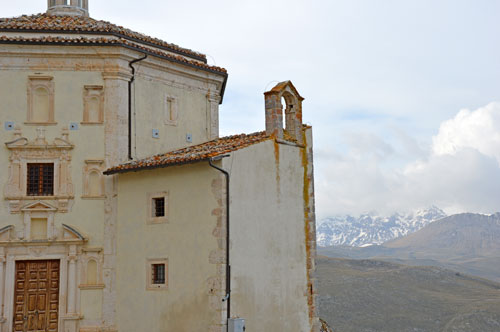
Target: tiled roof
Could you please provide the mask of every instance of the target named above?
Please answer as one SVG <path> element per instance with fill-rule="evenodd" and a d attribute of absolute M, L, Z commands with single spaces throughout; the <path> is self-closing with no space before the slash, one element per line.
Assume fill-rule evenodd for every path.
<path fill-rule="evenodd" d="M 220 67 L 211 66 L 199 61 L 191 60 L 185 57 L 162 51 L 156 48 L 147 47 L 123 38 L 107 37 L 102 37 L 90 38 L 77 36 L 73 37 L 54 37 L 50 36 L 36 37 L 29 37 L 17 36 L 13 37 L 5 36 L 0 36 L 0 43 L 38 44 L 48 44 L 71 45 L 91 45 L 114 46 L 122 46 L 130 48 L 156 56 L 164 58 L 168 60 L 204 69 L 211 71 L 225 74 L 227 73 L 225 69 Z"/>
<path fill-rule="evenodd" d="M 93 19 L 89 17 L 79 16 L 55 16 L 44 13 L 29 16 L 25 15 L 13 18 L 0 18 L 0 31 L 15 31 L 38 32 L 84 33 L 89 34 L 94 33 L 112 35 L 135 41 L 139 41 L 154 46 L 159 47 L 172 52 L 191 57 L 200 61 L 206 62 L 206 55 L 157 39 L 105 21 Z"/>
<path fill-rule="evenodd" d="M 224 137 L 201 144 L 158 155 L 135 161 L 131 161 L 106 170 L 104 174 L 109 175 L 117 173 L 136 171 L 147 169 L 166 167 L 170 166 L 197 162 L 206 160 L 259 143 L 272 138 L 263 131 L 250 134 L 244 134 Z"/>

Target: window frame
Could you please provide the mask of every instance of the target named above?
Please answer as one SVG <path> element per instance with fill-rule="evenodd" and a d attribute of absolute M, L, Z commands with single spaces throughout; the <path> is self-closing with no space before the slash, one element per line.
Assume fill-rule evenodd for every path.
<path fill-rule="evenodd" d="M 147 224 L 154 224 L 167 223 L 169 219 L 168 217 L 169 211 L 169 205 L 168 201 L 169 193 L 168 191 L 161 191 L 163 192 L 147 193 Z M 156 209 L 155 202 L 156 200 L 163 198 L 164 200 L 164 216 L 156 216 L 155 211 L 156 213 Z"/>
<path fill-rule="evenodd" d="M 27 162 L 26 165 L 26 196 L 31 197 L 51 197 L 55 196 L 55 170 L 54 163 L 49 162 L 45 163 L 33 162 Z M 30 187 L 33 183 L 30 182 L 31 176 L 30 170 L 38 168 L 37 186 L 38 190 L 34 195 Z M 45 186 L 46 182 L 45 178 L 46 166 L 51 166 L 51 171 L 50 169 L 51 174 L 50 190 L 45 190 Z"/>
<path fill-rule="evenodd" d="M 156 258 L 154 259 L 147 259 L 146 266 L 146 290 L 168 290 L 168 272 L 169 271 L 168 264 L 168 258 Z M 153 283 L 154 276 L 154 272 L 153 270 L 155 265 L 164 265 L 164 283 Z"/>

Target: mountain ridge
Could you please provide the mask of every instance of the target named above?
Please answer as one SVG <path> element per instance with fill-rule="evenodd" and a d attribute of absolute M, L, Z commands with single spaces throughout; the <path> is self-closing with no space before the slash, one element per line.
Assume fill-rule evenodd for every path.
<path fill-rule="evenodd" d="M 400 238 L 392 240 L 383 244 L 364 247 L 335 246 L 318 248 L 318 253 L 331 257 L 354 259 L 375 259 L 415 266 L 435 266 L 454 270 L 458 272 L 477 276 L 498 282 L 500 282 L 500 213 L 488 215 L 468 213 L 464 213 L 446 217 L 431 223 L 425 227 L 416 232 Z"/>
<path fill-rule="evenodd" d="M 363 214 L 358 217 L 354 217 L 349 215 L 333 217 L 322 219 L 317 228 L 317 242 L 318 246 L 323 247 L 344 245 L 357 247 L 361 247 L 380 244 L 415 232 L 435 221 L 447 217 L 446 213 L 437 207 L 431 206 L 430 208 L 413 211 L 405 214 L 395 213 L 390 216 L 379 216 L 375 214 Z"/>

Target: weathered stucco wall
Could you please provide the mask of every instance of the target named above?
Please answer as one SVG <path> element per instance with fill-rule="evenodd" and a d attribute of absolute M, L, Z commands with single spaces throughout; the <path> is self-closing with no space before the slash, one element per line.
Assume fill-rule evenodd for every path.
<path fill-rule="evenodd" d="M 33 141 L 37 136 L 36 127 L 44 127 L 46 140 L 51 143 L 55 137 L 61 137 L 62 128 L 68 128 L 71 122 L 79 124 L 79 129 L 69 132 L 69 139 L 75 146 L 71 153 L 71 177 L 74 188 L 75 200 L 69 213 L 56 214 L 55 223 L 59 228 L 62 223 L 73 225 L 90 236 L 90 245 L 102 245 L 102 221 L 104 214 L 103 204 L 102 200 L 86 200 L 81 198 L 83 191 L 83 168 L 87 159 L 104 159 L 104 132 L 103 125 L 94 125 L 84 126 L 80 125 L 83 117 L 83 85 L 102 85 L 102 74 L 97 72 L 43 71 L 10 70 L 7 66 L 0 71 L 0 121 L 2 125 L 0 132 L 0 140 L 4 143 L 12 140 L 14 131 L 6 131 L 3 124 L 8 121 L 13 122 L 23 130 L 21 135 Z M 54 85 L 54 107 L 55 125 L 42 126 L 36 125 L 25 125 L 27 118 L 27 94 L 28 76 L 34 76 L 35 73 L 53 77 Z M 7 202 L 3 200 L 2 205 L 2 225 L 19 225 L 22 221 L 22 214 L 10 215 Z M 2 192 L 7 181 L 9 174 L 6 167 L 9 163 L 10 153 L 2 143 L 3 148 L 0 154 L 0 162 L 4 167 L 4 171 L 0 172 L 0 180 Z"/>
<path fill-rule="evenodd" d="M 311 331 L 311 321 L 308 314 L 308 279 L 306 271 L 306 243 L 304 213 L 304 168 L 301 148 L 273 142 L 268 141 L 234 152 L 232 157 L 224 159 L 223 165 L 231 174 L 231 196 L 230 215 L 232 292 L 231 297 L 231 316 L 245 318 L 248 331 L 286 331 L 307 332 Z"/>
<path fill-rule="evenodd" d="M 104 169 L 127 160 L 128 82 L 132 76 L 128 61 L 142 57 L 140 53 L 119 47 L 103 47 L 2 45 L 0 51 L 0 138 L 4 143 L 13 140 L 15 131 L 4 129 L 5 122 L 12 122 L 21 129 L 21 135 L 31 141 L 37 138 L 37 127 L 43 127 L 45 139 L 50 143 L 73 123 L 78 124 L 78 130 L 70 130 L 68 139 L 75 147 L 70 150 L 71 160 L 69 164 L 74 197 L 69 200 L 68 212 L 56 212 L 54 218 L 56 228 L 60 229 L 63 223 L 73 226 L 86 235 L 88 242 L 76 251 L 76 255 L 63 246 L 63 264 L 69 264 L 66 259 L 76 263 L 76 275 L 70 280 L 65 266 L 60 275 L 65 281 L 60 300 L 60 328 L 66 331 L 75 331 L 79 326 L 90 330 L 104 328 L 108 331 L 115 331 L 117 294 L 115 289 L 116 217 L 116 183 L 113 177 L 104 177 L 103 197 L 84 198 L 84 169 L 88 165 L 85 161 L 103 161 L 99 165 Z M 186 133 L 192 133 L 194 145 L 214 135 L 213 123 L 217 123 L 219 94 L 224 77 L 151 57 L 136 65 L 137 75 L 134 86 L 133 111 L 137 117 L 133 117 L 133 128 L 132 153 L 134 157 L 156 154 L 186 145 Z M 29 76 L 51 76 L 54 83 L 54 124 L 47 125 L 27 124 Z M 84 87 L 86 86 L 103 86 L 104 102 L 103 124 L 83 124 L 84 102 Z M 17 232 L 23 228 L 23 213 L 10 214 L 9 203 L 4 196 L 0 205 L 1 226 L 14 225 Z M 175 96 L 177 105 L 178 117 L 176 125 L 164 124 L 164 95 Z M 86 265 L 88 257 L 95 257 L 98 262 L 97 285 L 86 285 Z M 4 167 L 0 175 L 2 194 L 9 178 L 8 168 L 11 152 L 3 145 L 0 161 Z M 75 311 L 68 315 L 66 287 L 74 289 Z M 13 264 L 6 272 L 5 282 L 0 282 L 0 294 L 14 278 Z M 24 255 L 22 259 L 45 259 L 44 254 L 30 255 Z M 160 128 L 160 139 L 152 139 L 152 128 Z M 3 252 L 7 259 L 14 259 L 7 243 Z M 139 202 L 132 200 L 132 206 L 145 206 L 145 198 Z M 63 316 L 71 316 L 69 325 L 65 328 Z M 42 253 L 51 245 L 38 243 Z M 207 251 L 204 258 L 206 263 L 209 259 Z M 5 308 L 12 307 L 10 302 L 5 304 Z M 141 264 L 141 271 L 145 273 L 145 267 Z M 150 294 L 143 294 L 147 300 Z M 22 204 L 30 201 L 25 198 Z M 188 291 L 197 292 L 197 288 Z M 158 315 L 163 320 L 168 319 Z"/>
<path fill-rule="evenodd" d="M 210 304 L 210 279 L 218 273 L 216 265 L 209 258 L 210 254 L 218 249 L 218 240 L 213 233 L 217 225 L 217 218 L 212 212 L 218 203 L 211 184 L 220 182 L 218 173 L 204 162 L 197 164 L 119 175 L 118 188 L 117 263 L 117 314 L 118 328 L 120 332 L 150 331 L 174 331 L 178 332 L 199 331 L 208 331 L 208 327 L 217 320 L 215 308 Z M 168 288 L 163 290 L 146 290 L 147 274 L 146 267 L 147 259 L 168 259 Z M 168 222 L 150 225 L 147 221 L 148 211 L 147 197 L 149 193 L 164 192 L 168 192 Z M 220 301 L 214 304 L 220 305 Z"/>
<path fill-rule="evenodd" d="M 138 73 L 135 83 L 135 95 L 134 154 L 138 158 L 143 158 L 159 152 L 166 152 L 187 146 L 201 143 L 211 139 L 208 126 L 210 119 L 208 114 L 210 110 L 210 104 L 207 99 L 207 93 L 196 88 L 196 83 L 189 79 L 177 76 L 177 82 L 173 83 L 166 80 L 150 80 L 142 74 L 146 71 L 143 67 L 139 67 Z M 175 115 L 173 121 L 168 121 L 166 98 L 172 98 Z M 160 132 L 158 139 L 152 137 L 152 129 L 156 129 Z M 192 142 L 187 142 L 186 134 L 191 134 Z M 186 86 L 179 85 L 182 81 Z"/>

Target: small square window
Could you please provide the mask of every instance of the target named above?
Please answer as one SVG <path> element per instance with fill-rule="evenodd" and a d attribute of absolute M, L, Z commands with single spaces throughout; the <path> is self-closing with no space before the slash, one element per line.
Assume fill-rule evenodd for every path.
<path fill-rule="evenodd" d="M 164 223 L 168 221 L 168 192 L 158 192 L 156 193 L 150 193 L 146 196 L 148 196 L 148 211 L 147 222 L 153 224 L 160 223 Z"/>
<path fill-rule="evenodd" d="M 159 290 L 167 288 L 168 270 L 168 263 L 167 259 L 150 259 L 147 263 L 147 271 L 148 279 L 147 290 Z"/>
<path fill-rule="evenodd" d="M 27 196 L 54 196 L 54 164 L 50 163 L 28 163 L 27 166 Z"/>

